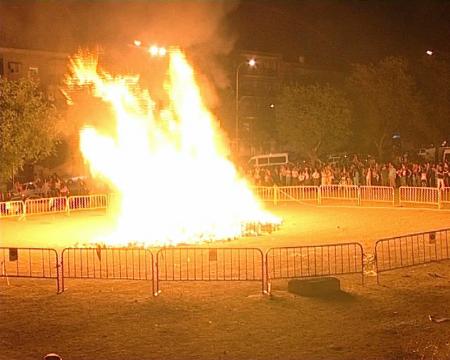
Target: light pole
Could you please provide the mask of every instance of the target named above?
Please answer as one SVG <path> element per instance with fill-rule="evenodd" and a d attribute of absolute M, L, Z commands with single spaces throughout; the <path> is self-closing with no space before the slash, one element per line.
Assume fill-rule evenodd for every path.
<path fill-rule="evenodd" d="M 147 48 L 144 46 L 141 40 L 137 39 L 133 41 L 133 46 L 140 49 L 148 52 L 151 56 L 152 57 L 165 57 L 168 51 L 168 49 L 164 47 L 160 47 L 157 45 L 152 45 Z"/>
<path fill-rule="evenodd" d="M 235 92 L 236 96 L 235 101 L 235 140 L 236 152 L 239 153 L 239 71 L 243 65 L 247 65 L 251 67 L 255 67 L 256 63 L 255 59 L 251 59 L 249 60 L 241 63 L 237 66 L 236 71 L 236 88 Z"/>

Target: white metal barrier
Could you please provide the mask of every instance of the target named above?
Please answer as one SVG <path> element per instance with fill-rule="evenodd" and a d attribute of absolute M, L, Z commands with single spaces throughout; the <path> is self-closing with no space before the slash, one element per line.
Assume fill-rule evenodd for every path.
<path fill-rule="evenodd" d="M 92 194 L 94 195 L 74 196 L 70 196 L 68 200 L 69 204 L 68 211 L 85 210 L 106 209 L 108 206 L 108 199 L 107 195 L 103 194 Z"/>
<path fill-rule="evenodd" d="M 405 203 L 416 204 L 434 205 L 440 208 L 440 192 L 438 188 L 432 187 L 400 187 L 399 192 L 399 204 L 401 205 Z"/>
<path fill-rule="evenodd" d="M 320 204 L 323 199 L 340 200 L 349 200 L 356 201 L 359 205 L 359 191 L 358 186 L 354 185 L 320 185 Z"/>
<path fill-rule="evenodd" d="M 360 202 L 388 202 L 395 206 L 395 201 L 394 188 L 385 186 L 360 186 Z"/>
<path fill-rule="evenodd" d="M 6 202 L 0 202 L 0 218 L 15 217 L 20 217 L 25 215 L 25 205 L 23 201 L 10 201 Z"/>
<path fill-rule="evenodd" d="M 28 216 L 28 214 L 37 214 L 54 213 L 67 212 L 67 206 L 68 202 L 66 197 L 54 197 L 52 198 L 28 199 L 25 202 L 25 212 Z"/>
<path fill-rule="evenodd" d="M 440 199 L 441 207 L 448 206 L 450 206 L 450 187 L 446 187 L 441 189 Z"/>
<path fill-rule="evenodd" d="M 278 201 L 313 201 L 318 202 L 319 198 L 319 188 L 315 186 L 288 186 L 286 187 L 278 187 L 276 188 L 278 192 L 277 197 Z"/>
<path fill-rule="evenodd" d="M 271 187 L 257 186 L 252 188 L 254 193 L 260 200 L 265 201 L 272 201 L 276 204 L 277 199 L 276 198 L 276 187 Z"/>
<path fill-rule="evenodd" d="M 253 187 L 253 192 L 263 201 L 269 201 L 275 204 L 280 201 L 286 202 L 301 201 L 314 201 L 321 205 L 323 199 L 356 201 L 359 205 L 363 202 L 388 202 L 395 205 L 394 187 L 372 186 L 336 185 L 323 185 L 319 187 L 314 186 L 264 187 Z M 30 214 L 58 213 L 83 210 L 108 209 L 120 200 L 120 196 L 116 194 L 95 194 L 93 195 L 77 196 L 34 199 L 29 199 L 24 202 L 18 201 L 0 202 L 0 218 L 15 217 L 21 217 Z M 450 187 L 440 189 L 428 187 L 399 187 L 399 205 L 406 204 L 433 205 L 439 208 L 450 205 Z"/>

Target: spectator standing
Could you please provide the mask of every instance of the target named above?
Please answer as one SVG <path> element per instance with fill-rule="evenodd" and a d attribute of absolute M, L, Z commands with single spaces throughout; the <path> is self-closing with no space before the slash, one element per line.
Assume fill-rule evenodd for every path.
<path fill-rule="evenodd" d="M 286 169 L 286 186 L 291 186 L 291 181 L 292 173 L 290 168 L 288 166 Z"/>
<path fill-rule="evenodd" d="M 406 164 L 402 164 L 402 166 L 400 170 L 399 169 L 400 182 L 400 186 L 407 186 L 408 170 L 405 165 Z"/>
<path fill-rule="evenodd" d="M 436 179 L 436 169 L 435 165 L 431 165 L 429 168 L 428 172 L 429 184 L 430 187 L 436 187 L 437 184 Z"/>
<path fill-rule="evenodd" d="M 444 180 L 444 171 L 442 166 L 440 165 L 438 165 L 436 171 L 437 188 L 440 189 L 445 187 Z"/>
<path fill-rule="evenodd" d="M 43 197 L 48 197 L 50 189 L 50 185 L 49 184 L 48 179 L 45 179 L 42 185 L 41 189 L 41 193 Z"/>
<path fill-rule="evenodd" d="M 300 172 L 298 176 L 298 183 L 300 186 L 304 186 L 306 185 L 305 182 L 305 172 L 304 170 L 300 170 Z"/>
<path fill-rule="evenodd" d="M 365 178 L 365 182 L 366 186 L 372 186 L 372 170 L 370 166 L 367 170 Z"/>
<path fill-rule="evenodd" d="M 66 183 L 64 182 L 62 182 L 60 190 L 60 196 L 63 197 L 68 197 L 69 195 L 69 190 Z"/>
<path fill-rule="evenodd" d="M 389 163 L 388 177 L 389 179 L 389 186 L 395 188 L 396 186 L 396 181 L 397 173 L 395 168 L 392 163 Z"/>
<path fill-rule="evenodd" d="M 427 187 L 428 185 L 428 181 L 426 168 L 423 165 L 420 170 L 420 176 L 421 186 L 423 187 Z"/>
<path fill-rule="evenodd" d="M 281 186 L 285 186 L 286 184 L 286 170 L 285 166 L 281 166 L 280 175 L 280 184 Z"/>
<path fill-rule="evenodd" d="M 388 186 L 389 184 L 389 174 L 388 167 L 384 164 L 381 169 L 381 186 Z"/>
<path fill-rule="evenodd" d="M 361 185 L 360 184 L 360 170 L 358 166 L 357 165 L 353 165 L 352 173 L 353 177 L 353 184 L 357 186 Z"/>
<path fill-rule="evenodd" d="M 450 186 L 449 173 L 449 167 L 447 163 L 445 163 L 443 167 L 444 179 L 444 185 L 445 187 L 449 187 Z"/>
<path fill-rule="evenodd" d="M 420 182 L 419 169 L 419 165 L 417 164 L 413 164 L 412 173 L 412 180 L 411 182 L 413 187 L 420 187 Z"/>
<path fill-rule="evenodd" d="M 294 166 L 291 173 L 291 185 L 293 186 L 297 186 L 299 183 L 299 173 L 298 168 Z"/>
<path fill-rule="evenodd" d="M 316 167 L 314 170 L 311 176 L 312 178 L 312 182 L 313 186 L 319 186 L 321 183 L 320 174 Z"/>
<path fill-rule="evenodd" d="M 280 169 L 277 167 L 275 167 L 272 172 L 272 176 L 274 184 L 278 186 L 280 186 L 280 177 L 279 173 Z"/>
<path fill-rule="evenodd" d="M 310 174 L 309 169 L 310 168 L 306 167 L 303 172 L 304 176 L 304 182 L 305 186 L 310 186 L 311 184 L 311 178 Z"/>

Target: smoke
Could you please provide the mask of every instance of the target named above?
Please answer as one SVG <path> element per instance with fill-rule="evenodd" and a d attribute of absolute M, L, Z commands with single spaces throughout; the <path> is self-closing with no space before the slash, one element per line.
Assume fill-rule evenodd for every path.
<path fill-rule="evenodd" d="M 92 48 L 99 46 L 114 54 L 115 62 L 124 64 L 132 60 L 133 55 L 129 46 L 135 38 L 141 40 L 143 44 L 157 43 L 166 46 L 178 46 L 184 49 L 201 73 L 213 82 L 214 86 L 205 82 L 205 89 L 216 87 L 222 88 L 228 85 L 227 77 L 221 67 L 221 58 L 232 50 L 236 37 L 227 26 L 227 15 L 237 7 L 237 2 L 233 1 L 79 1 L 72 0 L 42 1 L 16 1 L 0 0 L 0 46 L 49 50 L 73 53 L 79 48 Z M 214 91 L 208 91 L 208 103 L 215 103 Z"/>
<path fill-rule="evenodd" d="M 215 111 L 219 105 L 217 90 L 229 86 L 229 81 L 223 67 L 225 57 L 233 48 L 236 37 L 227 24 L 227 17 L 239 5 L 234 1 L 135 1 L 54 0 L 44 1 L 0 0 L 0 47 L 7 47 L 53 51 L 75 54 L 80 48 L 94 50 L 98 48 L 102 49 L 105 69 L 114 73 L 136 73 L 141 75 L 144 87 L 148 87 L 154 100 L 164 105 L 164 92 L 161 85 L 164 74 L 164 60 L 153 60 L 145 53 L 132 46 L 134 39 L 142 40 L 142 46 L 156 43 L 162 46 L 177 46 L 182 48 L 194 65 L 202 93 L 208 107 Z M 71 161 L 72 171 L 83 173 L 83 167 L 78 148 L 78 133 L 80 128 L 87 124 L 106 130 L 110 128 L 111 111 L 97 100 L 83 94 L 77 94 L 76 105 L 67 109 L 65 134 L 69 142 L 72 156 Z"/>

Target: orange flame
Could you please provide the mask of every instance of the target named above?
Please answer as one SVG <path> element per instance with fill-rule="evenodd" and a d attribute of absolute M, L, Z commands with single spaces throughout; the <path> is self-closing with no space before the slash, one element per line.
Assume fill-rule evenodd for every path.
<path fill-rule="evenodd" d="M 73 75 L 67 81 L 69 87 L 89 85 L 93 95 L 110 104 L 115 113 L 116 137 L 102 135 L 93 127 L 81 130 L 80 145 L 83 156 L 88 160 L 92 173 L 104 175 L 114 184 L 120 195 L 120 205 L 117 210 L 117 222 L 113 233 L 101 240 L 109 245 L 124 245 L 132 243 L 148 246 L 155 246 L 233 238 L 242 234 L 242 223 L 254 222 L 271 223 L 280 221 L 263 209 L 244 180 L 237 173 L 234 166 L 226 157 L 219 133 L 215 127 L 216 121 L 203 103 L 193 70 L 180 50 L 171 48 L 168 52 L 169 59 L 168 76 L 164 86 L 171 103 L 166 109 L 157 111 L 148 91 L 139 87 L 139 76 L 114 76 L 98 69 L 98 60 L 93 54 L 81 54 L 71 60 Z"/>

